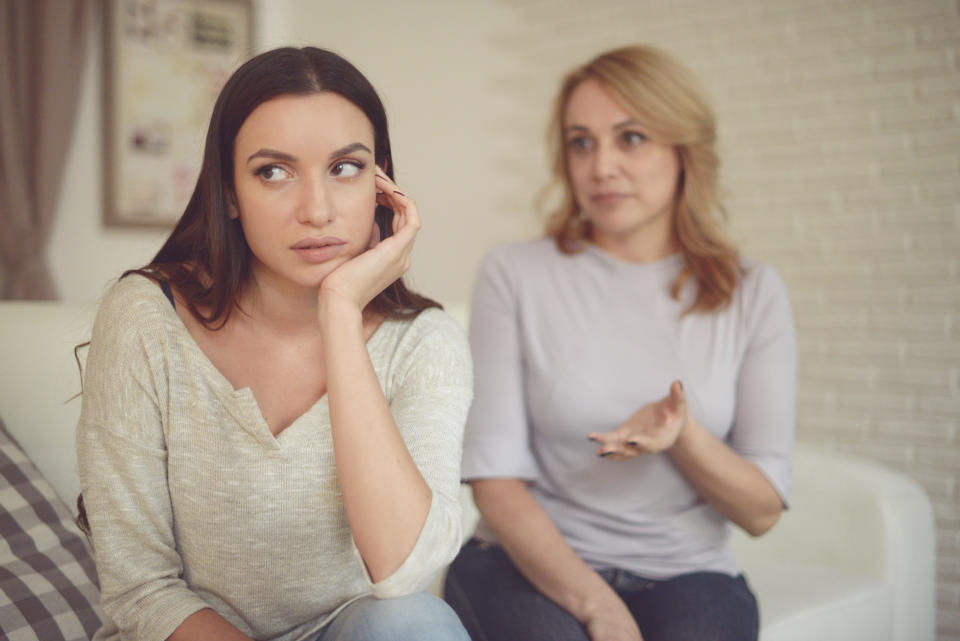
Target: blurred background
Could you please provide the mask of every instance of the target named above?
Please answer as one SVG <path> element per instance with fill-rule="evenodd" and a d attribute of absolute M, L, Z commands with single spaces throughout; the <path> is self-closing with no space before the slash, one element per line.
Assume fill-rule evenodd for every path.
<path fill-rule="evenodd" d="M 541 232 L 532 199 L 548 178 L 544 134 L 551 99 L 564 71 L 601 50 L 643 41 L 669 50 L 699 74 L 718 113 L 722 172 L 731 232 L 746 255 L 775 265 L 790 288 L 799 338 L 798 440 L 828 449 L 855 452 L 909 473 L 925 487 L 934 505 L 938 531 L 938 639 L 960 641 L 960 198 L 960 5 L 956 0 L 531 0 L 434 0 L 326 2 L 311 0 L 253 0 L 255 51 L 286 45 L 316 45 L 340 52 L 364 72 L 381 94 L 389 115 L 398 183 L 418 202 L 423 221 L 411 274 L 413 287 L 445 303 L 467 301 L 479 260 L 494 244 L 529 238 Z M 51 190 L 54 213 L 44 251 L 56 297 L 71 301 L 95 301 L 123 270 L 147 263 L 170 230 L 106 227 L 103 222 L 103 11 L 97 1 L 84 46 L 75 119 L 64 148 L 62 185 Z"/>

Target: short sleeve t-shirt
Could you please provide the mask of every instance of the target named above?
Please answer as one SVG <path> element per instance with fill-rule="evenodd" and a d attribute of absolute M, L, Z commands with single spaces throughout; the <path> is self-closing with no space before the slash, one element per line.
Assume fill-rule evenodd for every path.
<path fill-rule="evenodd" d="M 696 296 L 696 285 L 689 280 L 675 301 L 669 288 L 683 267 L 682 253 L 651 263 L 626 263 L 593 246 L 575 255 L 562 254 L 551 239 L 499 246 L 486 257 L 479 273 L 473 297 L 470 336 L 474 362 L 475 397 L 467 423 L 462 474 L 464 478 L 522 478 L 573 549 L 594 568 L 615 567 L 656 579 L 694 571 L 739 572 L 727 545 L 728 522 L 694 490 L 664 452 L 619 462 L 598 458 L 587 433 L 614 429 L 642 406 L 665 396 L 673 379 L 683 382 L 690 412 L 710 432 L 757 465 L 787 504 L 790 490 L 796 378 L 795 334 L 785 285 L 771 267 L 748 260 L 730 306 L 716 312 L 682 314 Z M 476 535 L 495 541 L 491 530 L 481 521 Z"/>

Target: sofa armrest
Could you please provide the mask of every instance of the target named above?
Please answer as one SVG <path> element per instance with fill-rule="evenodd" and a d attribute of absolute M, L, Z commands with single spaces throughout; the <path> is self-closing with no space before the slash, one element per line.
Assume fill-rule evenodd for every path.
<path fill-rule="evenodd" d="M 935 542 L 934 523 L 930 501 L 918 483 L 906 475 L 859 457 L 818 451 L 806 446 L 797 446 L 794 458 L 794 489 L 790 508 L 771 532 L 758 539 L 751 539 L 740 530 L 735 531 L 731 542 L 738 559 L 747 574 L 779 564 L 828 568 L 852 575 L 874 577 L 890 587 L 894 594 L 894 639 L 933 641 L 935 626 Z"/>
<path fill-rule="evenodd" d="M 0 413 L 10 432 L 43 475 L 53 486 L 58 496 L 69 506 L 74 505 L 79 489 L 75 451 L 75 433 L 80 407 L 80 398 L 74 398 L 80 391 L 80 377 L 73 350 L 76 345 L 89 340 L 96 304 L 48 302 L 3 301 L 0 308 Z"/>

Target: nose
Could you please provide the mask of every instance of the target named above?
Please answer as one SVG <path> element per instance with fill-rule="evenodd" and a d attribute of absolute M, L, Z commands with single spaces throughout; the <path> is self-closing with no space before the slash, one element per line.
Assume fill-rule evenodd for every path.
<path fill-rule="evenodd" d="M 601 180 L 614 176 L 616 173 L 619 161 L 616 146 L 605 141 L 598 141 L 592 159 L 594 179 Z"/>
<path fill-rule="evenodd" d="M 301 185 L 300 201 L 297 212 L 297 221 L 319 227 L 326 225 L 333 220 L 334 215 L 328 191 L 325 186 L 322 176 L 309 176 L 304 179 Z"/>

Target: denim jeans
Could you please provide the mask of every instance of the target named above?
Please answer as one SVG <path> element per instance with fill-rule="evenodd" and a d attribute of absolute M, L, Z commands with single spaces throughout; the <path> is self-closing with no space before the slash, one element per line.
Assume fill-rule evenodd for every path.
<path fill-rule="evenodd" d="M 474 538 L 464 546 L 450 568 L 445 583 L 445 598 L 461 618 L 473 641 L 590 641 L 584 627 L 568 612 L 536 590 L 520 573 L 500 546 L 481 542 Z M 598 572 L 625 602 L 638 624 L 645 641 L 757 641 L 759 620 L 756 600 L 742 574 L 736 577 L 714 572 L 695 572 L 664 580 L 647 579 L 619 569 L 608 569 Z"/>
<path fill-rule="evenodd" d="M 350 604 L 332 620 L 317 637 L 313 641 L 470 641 L 469 636 L 451 608 L 439 598 L 424 591 L 406 596 L 388 599 L 362 598 Z"/>

